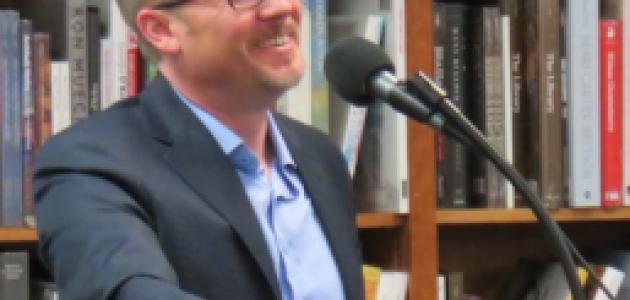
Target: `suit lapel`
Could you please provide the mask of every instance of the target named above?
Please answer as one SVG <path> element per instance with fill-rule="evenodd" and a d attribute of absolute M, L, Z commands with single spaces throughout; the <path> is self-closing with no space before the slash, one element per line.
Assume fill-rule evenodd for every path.
<path fill-rule="evenodd" d="M 157 78 L 155 82 L 141 95 L 140 99 L 147 107 L 150 121 L 153 125 L 155 138 L 162 142 L 171 146 L 165 153 L 164 158 L 168 165 L 177 173 L 212 207 L 229 222 L 244 243 L 261 270 L 271 287 L 277 299 L 281 298 L 276 276 L 263 234 L 247 195 L 234 168 L 213 137 L 201 123 L 181 102 L 166 81 L 162 78 Z"/>

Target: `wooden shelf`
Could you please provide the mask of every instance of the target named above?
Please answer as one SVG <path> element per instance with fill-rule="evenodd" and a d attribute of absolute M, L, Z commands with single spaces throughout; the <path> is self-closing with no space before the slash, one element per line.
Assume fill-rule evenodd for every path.
<path fill-rule="evenodd" d="M 535 218 L 532 212 L 528 209 L 522 208 L 516 209 L 443 209 L 437 211 L 437 221 L 439 225 L 455 225 L 478 224 L 512 224 L 535 223 Z M 552 215 L 555 220 L 562 223 L 579 222 L 605 222 L 630 221 L 630 207 L 624 207 L 625 208 L 605 209 L 598 208 L 578 209 L 564 208 L 552 211 Z"/>
<path fill-rule="evenodd" d="M 405 221 L 406 217 L 405 215 L 392 213 L 359 213 L 356 218 L 358 227 L 360 229 L 379 229 L 398 228 L 402 227 Z"/>
<path fill-rule="evenodd" d="M 35 229 L 29 228 L 0 228 L 0 243 L 24 242 L 36 242 L 38 239 L 37 234 Z"/>

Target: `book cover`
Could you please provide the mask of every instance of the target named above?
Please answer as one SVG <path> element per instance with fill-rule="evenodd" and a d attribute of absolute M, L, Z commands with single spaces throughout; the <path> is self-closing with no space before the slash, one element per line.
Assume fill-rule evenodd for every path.
<path fill-rule="evenodd" d="M 68 0 L 66 4 L 67 8 L 66 16 L 68 35 L 68 59 L 70 66 L 71 116 L 72 124 L 88 116 L 89 112 L 89 98 L 90 90 L 88 76 L 89 61 L 88 54 L 87 15 L 87 7 L 86 0 Z"/>
<path fill-rule="evenodd" d="M 28 252 L 0 252 L 0 299 L 15 300 L 29 300 L 29 275 Z"/>
<path fill-rule="evenodd" d="M 510 78 L 511 106 L 509 111 L 512 117 L 512 131 L 511 135 L 513 164 L 522 175 L 526 169 L 526 157 L 528 154 L 524 147 L 527 140 L 527 134 L 524 122 L 526 122 L 524 104 L 524 11 L 523 0 L 506 0 L 509 17 L 510 43 Z M 515 199 L 514 204 L 517 207 L 523 207 L 525 204 L 521 194 L 514 194 Z"/>
<path fill-rule="evenodd" d="M 33 67 L 34 77 L 33 82 L 35 89 L 35 99 L 33 123 L 34 127 L 34 149 L 36 155 L 46 141 L 52 135 L 51 104 L 51 80 L 50 67 L 51 63 L 50 52 L 50 35 L 46 33 L 34 33 L 32 38 L 33 40 Z"/>
<path fill-rule="evenodd" d="M 310 70 L 311 74 L 312 104 L 312 124 L 324 132 L 329 132 L 329 114 L 330 104 L 328 83 L 325 76 L 323 66 L 328 47 L 328 19 L 327 12 L 328 0 L 308 0 L 308 9 L 310 13 L 310 44 L 311 66 Z"/>
<path fill-rule="evenodd" d="M 89 110 L 88 114 L 92 114 L 101 110 L 101 95 L 100 72 L 101 64 L 100 60 L 101 56 L 100 49 L 100 42 L 102 31 L 99 15 L 99 11 L 98 7 L 92 6 L 87 6 L 87 48 L 88 70 L 89 103 Z"/>
<path fill-rule="evenodd" d="M 2 128 L 1 132 L 2 138 L 1 150 L 2 204 L 2 225 L 14 227 L 23 225 L 22 198 L 22 155 L 21 106 L 21 84 L 22 80 L 21 55 L 21 46 L 20 21 L 18 12 L 11 10 L 4 10 L 2 20 L 2 44 L 0 48 L 3 77 L 4 85 L 0 89 L 5 94 L 2 98 Z"/>
<path fill-rule="evenodd" d="M 34 106 L 33 64 L 32 43 L 32 22 L 29 20 L 21 20 L 21 34 L 22 50 L 21 54 L 22 64 L 22 92 L 21 96 L 22 114 L 21 122 L 22 130 L 22 191 L 23 221 L 26 226 L 33 228 L 35 227 L 34 205 L 32 191 L 32 176 L 34 164 L 34 152 L 33 148 L 34 136 L 33 120 Z"/>
<path fill-rule="evenodd" d="M 460 111 L 466 113 L 466 104 L 465 99 L 468 94 L 468 31 L 469 9 L 467 5 L 460 3 L 445 3 L 446 8 L 445 17 L 445 34 L 443 72 L 443 86 L 449 95 L 452 102 Z M 467 206 L 467 154 L 464 145 L 450 138 L 438 137 L 438 144 L 438 184 L 438 201 L 447 207 L 462 208 Z"/>
<path fill-rule="evenodd" d="M 599 121 L 600 117 L 599 84 L 599 45 L 593 41 L 599 41 L 599 2 L 589 0 L 572 0 L 566 2 L 566 21 L 565 34 L 567 61 L 567 128 L 568 156 L 567 160 L 568 168 L 568 202 L 571 207 L 596 207 L 600 205 L 601 194 L 600 159 L 600 140 Z"/>
<path fill-rule="evenodd" d="M 623 62 L 622 53 L 622 30 L 621 21 L 614 19 L 602 19 L 600 23 L 600 79 L 601 85 L 600 89 L 601 111 L 601 157 L 602 197 L 601 203 L 602 207 L 618 207 L 622 205 L 623 156 L 622 141 L 623 128 L 622 103 L 622 66 Z"/>
<path fill-rule="evenodd" d="M 527 169 L 524 175 L 528 180 L 532 189 L 538 193 L 546 208 L 557 208 L 563 206 L 563 193 L 564 187 L 563 170 L 562 125 L 560 75 L 560 36 L 560 9 L 559 0 L 526 0 L 524 9 L 525 15 L 525 37 L 528 42 L 525 46 L 525 81 L 526 91 L 525 97 L 527 122 L 526 126 L 529 136 L 527 148 Z"/>

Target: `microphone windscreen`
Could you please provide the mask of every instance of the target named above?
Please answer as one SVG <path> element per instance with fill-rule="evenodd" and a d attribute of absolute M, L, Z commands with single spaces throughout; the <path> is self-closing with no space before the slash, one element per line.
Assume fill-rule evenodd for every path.
<path fill-rule="evenodd" d="M 330 48 L 325 58 L 324 65 L 324 70 L 327 78 L 330 84 L 335 91 L 349 102 L 360 105 L 368 105 L 374 101 L 373 97 L 370 97 L 368 87 L 373 76 L 377 73 L 385 70 L 394 72 L 394 67 L 392 62 L 386 52 L 377 45 L 361 37 L 351 37 L 342 39 L 334 43 Z"/>

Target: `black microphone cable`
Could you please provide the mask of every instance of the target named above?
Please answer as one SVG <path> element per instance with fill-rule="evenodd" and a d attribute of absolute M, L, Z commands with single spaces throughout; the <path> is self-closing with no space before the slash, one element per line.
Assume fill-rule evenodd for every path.
<path fill-rule="evenodd" d="M 408 91 L 423 99 L 427 100 L 431 110 L 442 115 L 445 121 L 443 126 L 445 135 L 454 139 L 483 156 L 487 155 L 489 158 L 505 176 L 513 182 L 515 187 L 523 196 L 538 218 L 542 223 L 543 220 L 536 211 L 542 212 L 547 221 L 553 229 L 553 235 L 562 240 L 572 255 L 585 269 L 594 280 L 596 285 L 599 286 L 610 300 L 616 300 L 616 298 L 603 283 L 590 265 L 579 251 L 575 245 L 559 226 L 551 218 L 546 209 L 544 209 L 538 196 L 530 190 L 526 180 L 507 163 L 488 143 L 483 135 L 461 112 L 449 99 L 446 93 L 440 88 L 434 85 L 432 80 L 425 73 L 419 72 L 405 82 Z M 522 188 L 517 187 L 516 181 L 520 184 Z M 514 175 L 514 179 L 509 177 Z M 501 163 L 502 167 L 497 163 Z"/>

